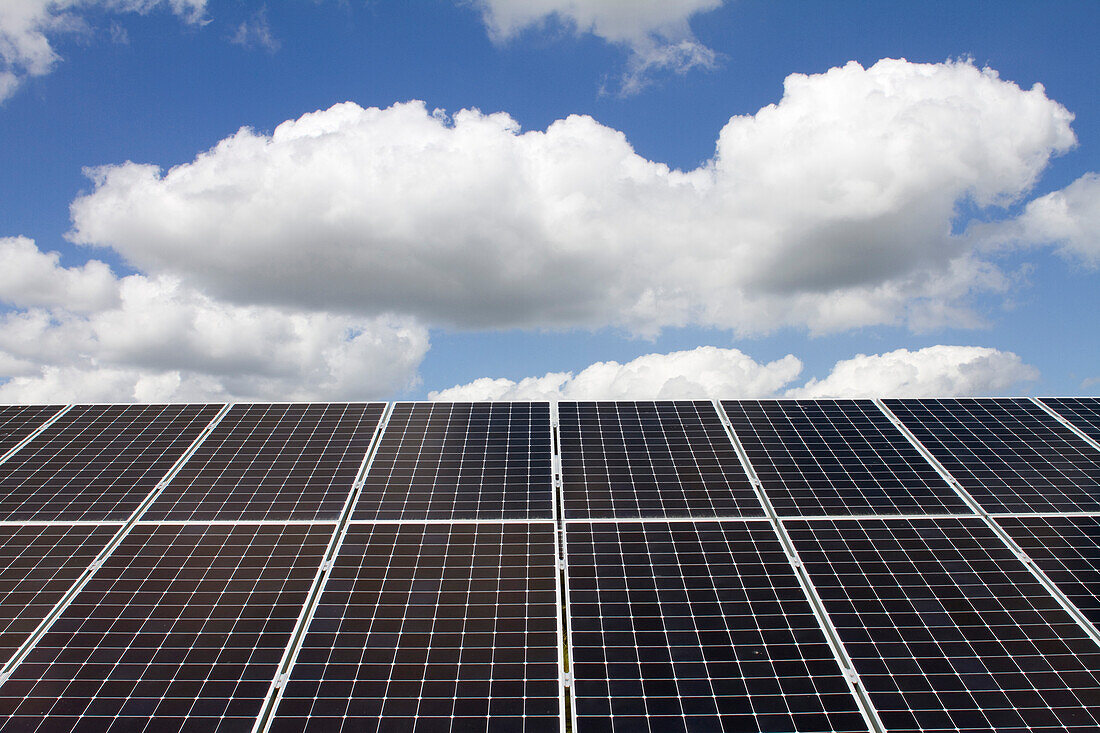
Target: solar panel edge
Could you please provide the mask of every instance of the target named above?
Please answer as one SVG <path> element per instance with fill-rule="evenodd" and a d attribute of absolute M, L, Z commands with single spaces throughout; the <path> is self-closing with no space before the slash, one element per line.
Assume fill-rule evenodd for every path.
<path fill-rule="evenodd" d="M 1100 451 L 1100 442 L 1089 435 L 1079 426 L 1071 420 L 1054 409 L 1038 398 L 1031 397 L 1031 401 L 1060 423 L 1067 428 L 1097 451 Z"/>
<path fill-rule="evenodd" d="M 60 407 L 60 409 L 24 437 L 2 455 L 0 455 L 0 464 L 4 463 L 24 447 L 30 443 L 59 419 L 75 405 L 69 404 Z"/>
<path fill-rule="evenodd" d="M 179 457 L 137 508 L 133 512 L 128 520 L 121 525 L 115 534 L 86 569 L 74 582 L 69 589 L 21 646 L 0 669 L 0 685 L 6 682 L 15 670 L 33 650 L 38 641 L 43 637 L 104 563 L 123 542 L 139 521 L 141 516 L 155 499 L 158 493 L 206 438 L 230 408 L 231 404 L 225 404 Z"/>

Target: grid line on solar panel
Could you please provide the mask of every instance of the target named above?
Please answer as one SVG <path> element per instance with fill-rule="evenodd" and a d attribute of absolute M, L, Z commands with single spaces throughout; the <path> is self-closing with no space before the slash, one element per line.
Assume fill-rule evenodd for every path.
<path fill-rule="evenodd" d="M 0 463 L 6 460 L 39 431 L 61 415 L 69 407 L 58 405 L 6 405 L 0 407 Z"/>
<path fill-rule="evenodd" d="M 1100 453 L 1029 400 L 1018 399 L 883 400 L 887 407 L 987 512 L 1017 513 L 1100 510 Z"/>
<path fill-rule="evenodd" d="M 332 533 L 334 526 L 208 526 L 192 525 L 135 526 L 0 689 L 0 728 L 35 730 L 201 730 L 251 728 Z"/>
<path fill-rule="evenodd" d="M 535 519 L 552 517 L 551 446 L 550 412 L 548 403 L 500 403 L 395 403 L 353 514 L 353 519 Z"/>
<path fill-rule="evenodd" d="M 85 571 L 119 528 L 112 525 L 51 525 L 0 526 L 0 664 L 6 663 Z"/>
<path fill-rule="evenodd" d="M 541 731 L 562 728 L 559 656 L 557 566 L 553 522 L 525 524 L 480 522 L 443 525 L 407 524 L 356 524 L 349 527 L 270 726 L 270 731 L 491 730 Z"/>
<path fill-rule="evenodd" d="M 723 401 L 721 405 L 776 512 L 781 515 L 950 513 L 967 510 L 965 503 L 871 400 L 788 400 L 754 401 Z"/>
<path fill-rule="evenodd" d="M 1044 397 L 1039 400 L 1043 405 L 1059 414 L 1064 419 L 1094 441 L 1100 442 L 1100 398 L 1067 397 L 1057 398 Z"/>
<path fill-rule="evenodd" d="M 156 499 L 145 518 L 172 521 L 202 521 L 228 519 L 336 519 L 344 505 L 385 407 L 384 403 L 351 403 L 275 404 L 268 403 L 235 405 Z"/>
<path fill-rule="evenodd" d="M 0 466 L 0 520 L 116 520 L 129 518 L 174 463 L 192 444 L 219 410 L 219 405 L 77 405 Z"/>
<path fill-rule="evenodd" d="M 765 512 L 712 403 L 703 401 L 659 402 L 562 402 L 558 404 L 565 514 L 568 518 L 616 517 L 621 518 L 690 516 L 761 516 Z"/>
<path fill-rule="evenodd" d="M 1100 517 L 1092 516 L 1062 516 L 997 517 L 996 521 L 1046 575 L 1090 621 L 1095 627 L 1100 628 Z"/>
<path fill-rule="evenodd" d="M 653 731 L 733 730 L 868 731 L 867 724 L 773 528 L 760 522 L 730 521 L 674 522 L 651 520 L 608 523 L 569 522 L 566 531 L 572 689 L 576 730 Z"/>
<path fill-rule="evenodd" d="M 980 517 L 956 519 L 784 520 L 811 578 L 886 727 L 892 731 L 962 730 L 975 731 L 1036 730 L 1095 731 L 1100 724 L 1100 648 Z"/>

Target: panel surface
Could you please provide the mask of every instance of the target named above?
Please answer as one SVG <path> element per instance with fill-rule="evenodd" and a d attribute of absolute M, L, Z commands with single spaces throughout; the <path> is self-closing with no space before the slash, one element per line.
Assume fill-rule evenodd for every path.
<path fill-rule="evenodd" d="M 884 402 L 920 441 L 988 512 L 997 513 L 1085 511 L 1100 510 L 1100 453 L 1036 405 L 1025 399 L 891 400 Z"/>
<path fill-rule="evenodd" d="M 1041 401 L 1054 410 L 1072 424 L 1094 440 L 1100 441 L 1100 398 L 1090 397 L 1069 398 L 1042 398 Z"/>
<path fill-rule="evenodd" d="M 117 731 L 249 730 L 258 714 L 335 525 L 256 526 L 138 525 L 83 589 L 0 690 L 0 729 L 47 731 Z"/>
<path fill-rule="evenodd" d="M 71 409 L 56 422 L 0 466 L 0 520 L 126 520 L 219 411 L 219 405 L 78 405 Z"/>
<path fill-rule="evenodd" d="M 867 731 L 866 724 L 772 527 L 766 522 L 658 522 L 566 523 L 574 697 L 578 731 L 653 731 L 657 733 L 692 731 Z"/>
<path fill-rule="evenodd" d="M 548 403 L 397 403 L 392 412 L 353 515 L 354 519 L 531 519 L 552 517 L 550 412 Z"/>
<path fill-rule="evenodd" d="M 996 520 L 1047 575 L 1096 626 L 1100 627 L 1100 517 L 1073 516 L 1057 517 L 1042 517 L 1000 518 Z"/>
<path fill-rule="evenodd" d="M 60 405 L 32 405 L 28 406 L 8 405 L 0 407 L 0 455 L 5 454 L 62 408 Z"/>
<path fill-rule="evenodd" d="M 174 521 L 207 520 L 281 520 L 338 519 L 385 407 L 384 403 L 323 403 L 319 404 L 251 404 L 234 406 L 160 495 L 143 518 Z"/>
<path fill-rule="evenodd" d="M 550 731 L 559 730 L 560 696 L 557 576 L 553 523 L 492 523 L 351 525 L 276 712 L 272 731 L 442 731 L 451 730 Z"/>
<path fill-rule="evenodd" d="M 559 417 L 566 518 L 763 516 L 763 509 L 712 403 L 682 401 L 674 402 L 560 402 Z"/>
<path fill-rule="evenodd" d="M 1100 649 L 1044 589 L 982 520 L 968 519 L 799 520 L 785 522 L 800 555 L 884 723 L 890 731 L 1096 731 L 1100 725 Z"/>
<path fill-rule="evenodd" d="M 120 525 L 0 525 L 0 665 L 4 664 L 50 612 L 118 530 Z"/>
<path fill-rule="evenodd" d="M 971 513 L 967 505 L 871 400 L 723 401 L 729 419 L 775 509 L 781 515 L 809 516 L 814 515 L 940 513 Z"/>

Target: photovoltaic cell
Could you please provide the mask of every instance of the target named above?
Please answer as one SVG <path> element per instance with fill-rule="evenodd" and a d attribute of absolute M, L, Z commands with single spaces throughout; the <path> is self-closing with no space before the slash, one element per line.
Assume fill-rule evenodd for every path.
<path fill-rule="evenodd" d="M 891 400 L 884 402 L 915 436 L 986 510 L 993 513 L 1100 511 L 1100 453 L 1028 399 Z"/>
<path fill-rule="evenodd" d="M 165 525 L 137 525 L 0 689 L 0 729 L 28 731 L 147 731 L 249 730 L 257 717 L 335 525 Z"/>
<path fill-rule="evenodd" d="M 119 525 L 2 525 L 0 529 L 0 665 L 5 663 L 57 604 L 119 529 Z"/>
<path fill-rule="evenodd" d="M 286 520 L 337 519 L 341 513 L 385 407 L 384 403 L 325 403 L 317 404 L 257 404 L 235 405 L 194 453 L 142 518 L 173 521 L 210 520 Z"/>
<path fill-rule="evenodd" d="M 996 520 L 1059 588 L 1094 624 L 1100 627 L 1100 517 L 1088 516 L 1047 516 L 1041 517 L 1000 518 Z"/>
<path fill-rule="evenodd" d="M 1100 442 L 1100 398 L 1042 398 L 1041 401 L 1091 438 Z"/>
<path fill-rule="evenodd" d="M 549 403 L 501 403 L 396 403 L 372 463 L 354 513 L 354 519 L 535 519 L 552 517 L 551 452 Z"/>
<path fill-rule="evenodd" d="M 563 402 L 559 404 L 559 424 L 566 518 L 584 518 L 763 516 L 763 509 L 711 402 L 668 401 L 664 402 Z"/>
<path fill-rule="evenodd" d="M 829 614 L 886 728 L 891 731 L 1095 731 L 1100 729 L 1100 648 L 1055 600 L 981 519 L 899 519 L 867 520 L 791 520 L 784 522 Z"/>
<path fill-rule="evenodd" d="M 126 520 L 219 411 L 219 405 L 77 405 L 0 466 L 0 520 Z"/>
<path fill-rule="evenodd" d="M 771 526 L 766 522 L 765 521 L 566 523 L 573 696 L 578 731 L 652 731 L 659 733 L 701 731 L 864 731 L 868 729 L 816 618 Z"/>
<path fill-rule="evenodd" d="M 5 454 L 62 408 L 57 405 L 10 406 L 0 406 L 0 456 Z"/>
<path fill-rule="evenodd" d="M 966 504 L 871 400 L 725 401 L 722 405 L 775 510 L 781 515 L 809 516 L 816 515 L 940 513 L 971 513 Z"/>
<path fill-rule="evenodd" d="M 560 729 L 560 696 L 557 574 L 554 524 L 538 523 L 354 524 L 349 528 L 274 717 L 272 732 L 321 731 L 550 731 Z"/>

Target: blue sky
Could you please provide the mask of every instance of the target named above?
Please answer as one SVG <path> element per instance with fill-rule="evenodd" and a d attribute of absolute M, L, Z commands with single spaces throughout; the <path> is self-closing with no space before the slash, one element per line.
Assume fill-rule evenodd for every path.
<path fill-rule="evenodd" d="M 1100 108 L 1095 91 L 1100 6 L 1093 2 L 837 2 L 541 0 L 141 1 L 12 1 L 0 13 L 0 188 L 1 401 L 422 398 L 441 390 L 451 398 L 805 396 L 852 394 L 1095 394 L 1100 383 L 1100 350 L 1094 314 L 1100 311 Z"/>

